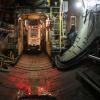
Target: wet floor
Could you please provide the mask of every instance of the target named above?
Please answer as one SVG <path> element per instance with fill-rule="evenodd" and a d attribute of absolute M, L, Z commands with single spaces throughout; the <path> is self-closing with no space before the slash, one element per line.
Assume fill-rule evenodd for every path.
<path fill-rule="evenodd" d="M 77 80 L 76 76 L 76 72 L 81 69 L 79 67 L 72 70 L 66 71 L 61 71 L 52 66 L 51 62 L 47 55 L 43 53 L 39 53 L 41 54 L 33 54 L 35 55 L 29 54 L 23 54 L 20 58 L 18 62 L 15 66 L 10 67 L 10 72 L 0 72 L 0 100 L 14 100 L 20 95 L 24 95 L 37 94 L 39 95 L 44 94 L 48 94 L 56 96 L 58 100 L 89 100 L 91 98 L 94 100 L 94 98 L 87 92 L 89 91 L 85 91 L 78 80 Z M 85 96 L 85 99 L 84 98 Z"/>

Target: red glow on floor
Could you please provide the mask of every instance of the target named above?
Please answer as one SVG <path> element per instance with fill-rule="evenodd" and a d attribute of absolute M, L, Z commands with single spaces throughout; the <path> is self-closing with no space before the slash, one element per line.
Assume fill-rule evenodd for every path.
<path fill-rule="evenodd" d="M 41 94 L 41 87 L 38 87 L 38 93 L 37 93 L 39 97 Z"/>
<path fill-rule="evenodd" d="M 23 92 L 26 91 L 25 94 L 27 94 L 29 97 L 32 93 L 33 94 L 31 90 L 32 89 L 32 85 L 28 83 L 30 82 L 26 79 L 19 78 L 15 77 L 10 77 L 10 81 L 13 82 L 11 83 L 15 85 L 15 87 L 23 91 Z M 35 94 L 40 95 L 52 95 L 49 93 L 50 85 L 50 81 L 46 80 L 44 83 L 44 81 L 40 81 L 36 84 L 35 88 L 36 88 Z M 34 85 L 34 84 L 33 83 L 33 85 Z"/>
<path fill-rule="evenodd" d="M 17 83 L 16 86 L 17 88 L 22 89 L 27 89 L 28 87 L 28 85 L 20 83 Z"/>
<path fill-rule="evenodd" d="M 13 84 L 17 87 L 15 88 L 19 88 L 18 89 L 27 91 L 28 96 L 31 95 L 31 86 L 29 84 L 28 80 L 24 79 L 20 79 L 16 77 L 10 77 L 9 79 L 12 83 Z"/>
<path fill-rule="evenodd" d="M 16 85 L 19 89 L 27 91 L 27 95 L 30 96 L 31 94 L 31 86 L 30 86 L 26 84 L 18 84 Z"/>
<path fill-rule="evenodd" d="M 28 96 L 32 95 L 31 94 L 31 91 L 30 86 L 27 91 L 28 92 Z"/>
<path fill-rule="evenodd" d="M 10 81 L 13 82 L 17 81 L 16 80 L 16 77 L 10 77 Z"/>
<path fill-rule="evenodd" d="M 46 89 L 42 87 L 38 87 L 38 95 L 45 95 L 46 93 Z"/>
<path fill-rule="evenodd" d="M 48 81 L 46 81 L 46 89 L 47 93 L 50 87 L 50 82 Z"/>

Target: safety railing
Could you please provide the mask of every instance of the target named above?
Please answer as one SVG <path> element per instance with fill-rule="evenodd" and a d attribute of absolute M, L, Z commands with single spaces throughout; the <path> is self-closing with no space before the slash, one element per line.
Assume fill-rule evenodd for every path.
<path fill-rule="evenodd" d="M 53 25 L 52 30 L 53 31 L 52 38 L 52 48 L 54 51 L 58 50 L 56 51 L 61 52 L 63 47 L 62 39 L 63 35 L 63 24 L 62 26 L 63 22 L 63 0 L 58 1 L 61 3 L 57 3 L 60 5 L 51 6 L 50 9 L 50 15 L 52 22 L 51 24 Z"/>

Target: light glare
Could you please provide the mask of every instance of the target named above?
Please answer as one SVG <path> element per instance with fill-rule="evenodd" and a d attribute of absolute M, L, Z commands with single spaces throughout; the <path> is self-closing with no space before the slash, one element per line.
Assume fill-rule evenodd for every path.
<path fill-rule="evenodd" d="M 81 2 L 77 2 L 76 5 L 77 8 L 83 7 L 82 6 Z"/>

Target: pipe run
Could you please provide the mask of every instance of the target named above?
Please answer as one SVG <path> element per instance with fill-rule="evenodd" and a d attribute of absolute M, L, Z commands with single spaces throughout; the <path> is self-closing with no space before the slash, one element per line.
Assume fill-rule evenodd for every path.
<path fill-rule="evenodd" d="M 88 55 L 88 57 L 94 60 L 100 61 L 100 58 L 92 55 Z"/>

